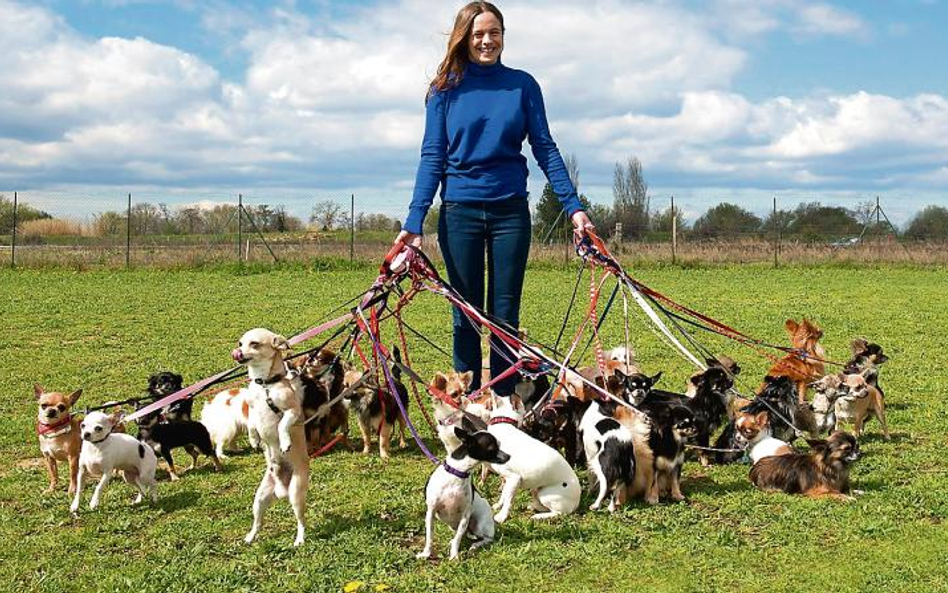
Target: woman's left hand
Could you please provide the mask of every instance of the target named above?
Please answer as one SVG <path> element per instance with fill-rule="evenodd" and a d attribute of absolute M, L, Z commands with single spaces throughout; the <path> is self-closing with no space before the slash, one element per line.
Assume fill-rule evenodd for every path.
<path fill-rule="evenodd" d="M 573 232 L 576 237 L 580 239 L 586 236 L 587 231 L 595 231 L 595 226 L 586 213 L 587 212 L 581 210 L 576 212 L 570 217 L 574 228 Z"/>

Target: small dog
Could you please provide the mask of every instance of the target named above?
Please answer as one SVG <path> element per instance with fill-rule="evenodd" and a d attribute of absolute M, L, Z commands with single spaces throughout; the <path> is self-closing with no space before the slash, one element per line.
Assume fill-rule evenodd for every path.
<path fill-rule="evenodd" d="M 147 391 L 156 400 L 181 390 L 183 386 L 183 376 L 167 371 L 162 371 L 150 376 Z M 166 422 L 192 421 L 193 398 L 189 397 L 178 400 L 162 408 L 161 412 Z"/>
<path fill-rule="evenodd" d="M 525 412 L 516 395 L 508 397 L 494 397 L 493 408 L 487 431 L 499 441 L 500 447 L 510 455 L 510 460 L 504 463 L 491 463 L 491 470 L 503 477 L 504 484 L 500 498 L 493 508 L 499 512 L 493 517 L 497 523 L 503 523 L 508 517 L 517 491 L 522 488 L 533 491 L 532 509 L 536 511 L 532 519 L 544 519 L 574 512 L 579 505 L 581 490 L 578 478 L 566 460 L 556 450 L 526 434 L 518 428 Z"/>
<path fill-rule="evenodd" d="M 780 491 L 792 494 L 801 494 L 814 498 L 828 497 L 840 500 L 853 500 L 850 495 L 849 465 L 859 457 L 859 448 L 856 439 L 850 434 L 843 432 L 835 432 L 826 440 L 810 440 L 811 452 L 765 457 L 759 460 L 750 471 L 750 480 L 759 488 L 766 491 Z"/>
<path fill-rule="evenodd" d="M 473 425 L 465 419 L 463 428 L 455 425 L 452 429 L 461 445 L 452 452 L 447 460 L 439 465 L 429 478 L 426 487 L 426 535 L 425 548 L 415 556 L 421 559 L 431 558 L 433 551 L 435 517 L 448 524 L 455 532 L 451 544 L 450 559 L 458 559 L 462 537 L 466 534 L 475 541 L 470 548 L 474 550 L 490 544 L 494 538 L 495 528 L 489 505 L 474 488 L 470 473 L 481 463 L 506 464 L 511 457 L 501 449 L 496 439 L 486 431 L 475 431 Z"/>
<path fill-rule="evenodd" d="M 661 372 L 651 377 L 641 373 L 626 374 L 621 370 L 618 369 L 614 371 L 613 375 L 607 382 L 607 390 L 621 399 L 637 407 L 642 403 L 662 376 Z"/>
<path fill-rule="evenodd" d="M 726 355 L 721 355 L 714 358 L 708 357 L 704 360 L 708 368 L 714 367 L 722 369 L 726 371 L 732 380 L 740 374 L 741 368 L 738 363 Z M 697 391 L 698 381 L 704 371 L 700 371 L 692 374 L 687 382 L 685 395 L 693 398 Z"/>
<path fill-rule="evenodd" d="M 113 427 L 121 420 L 121 412 L 116 412 L 112 416 L 96 411 L 88 414 L 80 425 L 81 434 L 83 442 L 79 462 L 76 491 L 70 510 L 75 515 L 80 508 L 82 488 L 88 478 L 101 477 L 88 506 L 92 510 L 97 509 L 103 490 L 113 477 L 113 470 L 120 470 L 126 482 L 137 487 L 139 491 L 135 504 L 141 502 L 145 496 L 150 496 L 153 503 L 157 501 L 157 483 L 155 479 L 157 459 L 150 447 L 131 436 L 123 433 L 112 433 Z"/>
<path fill-rule="evenodd" d="M 582 401 L 577 398 L 569 397 L 552 400 L 537 409 L 535 413 L 525 418 L 521 427 L 524 432 L 560 452 L 572 467 L 578 467 L 584 460 L 580 431 L 579 427 L 584 414 L 591 402 Z"/>
<path fill-rule="evenodd" d="M 735 420 L 736 442 L 747 451 L 753 465 L 763 457 L 792 454 L 793 450 L 787 442 L 772 437 L 767 411 L 754 414 L 745 412 Z"/>
<path fill-rule="evenodd" d="M 786 375 L 774 377 L 768 375 L 764 379 L 764 387 L 751 402 L 744 406 L 740 411 L 755 414 L 762 412 L 768 413 L 772 436 L 782 441 L 791 442 L 801 435 L 797 433 L 797 429 L 812 435 L 816 433 L 814 412 L 807 402 L 800 402 L 792 379 Z"/>
<path fill-rule="evenodd" d="M 346 404 L 356 415 L 363 442 L 362 454 L 368 454 L 371 449 L 371 434 L 379 434 L 380 457 L 386 459 L 390 457 L 390 443 L 393 430 L 396 424 L 399 426 L 399 448 L 406 447 L 405 433 L 406 425 L 394 396 L 390 391 L 387 380 L 383 377 L 384 387 L 380 386 L 376 377 L 369 377 L 360 384 L 345 398 Z M 398 398 L 406 409 L 409 404 L 408 390 L 400 380 L 401 372 L 399 367 L 393 365 L 392 373 Z M 363 378 L 363 372 L 353 370 L 345 373 L 343 384 L 347 390 Z M 400 362 L 400 356 L 397 349 L 393 350 L 395 359 Z"/>
<path fill-rule="evenodd" d="M 825 366 L 822 361 L 825 357 L 825 352 L 822 346 L 818 342 L 823 336 L 823 330 L 818 327 L 807 319 L 803 319 L 801 324 L 789 318 L 784 325 L 791 339 L 791 345 L 797 351 L 789 353 L 774 364 L 766 375 L 775 377 L 782 376 L 788 376 L 797 388 L 798 402 L 805 403 L 808 384 L 822 377 L 825 373 Z M 763 384 L 761 389 L 767 386 Z"/>
<path fill-rule="evenodd" d="M 814 436 L 818 437 L 836 430 L 836 416 L 835 409 L 837 400 L 843 393 L 842 376 L 838 374 L 829 374 L 817 381 L 810 384 L 815 393 L 812 404 L 814 416 L 815 430 Z"/>
<path fill-rule="evenodd" d="M 840 430 L 842 422 L 852 422 L 854 435 L 859 438 L 863 432 L 863 425 L 870 413 L 878 419 L 882 427 L 884 438 L 889 441 L 890 437 L 885 417 L 884 402 L 881 391 L 869 383 L 868 378 L 876 373 L 876 369 L 872 368 L 866 370 L 859 374 L 849 374 L 844 376 L 841 386 L 842 393 L 835 403 L 836 430 Z"/>
<path fill-rule="evenodd" d="M 205 404 L 201 412 L 201 422 L 207 429 L 211 439 L 215 446 L 216 456 L 220 459 L 227 459 L 225 451 L 233 449 L 236 439 L 242 434 L 246 433 L 253 449 L 259 449 L 259 441 L 256 437 L 256 431 L 250 430 L 250 409 L 249 390 L 245 388 L 233 388 L 216 394 L 211 401 Z"/>
<path fill-rule="evenodd" d="M 150 446 L 157 455 L 161 455 L 168 465 L 171 480 L 175 481 L 180 478 L 176 472 L 171 450 L 182 446 L 193 459 L 189 471 L 196 466 L 199 451 L 211 459 L 214 465 L 215 471 L 222 471 L 221 463 L 216 454 L 207 428 L 199 422 L 184 420 L 179 420 L 175 422 L 162 422 L 160 419 L 161 411 L 156 411 L 138 418 L 137 422 L 139 430 L 138 438 Z M 144 407 L 144 403 L 137 408 Z"/>
<path fill-rule="evenodd" d="M 489 411 L 486 407 L 471 401 L 466 396 L 473 378 L 473 372 L 469 371 L 462 373 L 452 371 L 447 373 L 436 373 L 429 386 L 433 391 L 438 392 L 446 397 L 448 402 L 432 393 L 431 399 L 435 420 L 437 424 L 436 431 L 446 450 L 450 454 L 462 444 L 453 429 L 457 426 L 463 426 L 462 422 L 472 417 L 482 420 L 485 428 L 489 419 Z"/>
<path fill-rule="evenodd" d="M 34 384 L 34 393 L 38 404 L 37 423 L 37 433 L 40 447 L 47 469 L 50 483 L 44 494 L 52 493 L 58 487 L 58 474 L 57 461 L 66 461 L 69 467 L 69 480 L 68 495 L 74 495 L 76 488 L 81 446 L 80 423 L 79 419 L 72 416 L 71 409 L 82 394 L 81 388 L 68 395 L 58 392 L 45 392 L 40 385 Z"/>
<path fill-rule="evenodd" d="M 297 523 L 297 531 L 294 546 L 303 545 L 305 538 L 305 521 L 306 495 L 309 483 L 309 460 L 304 429 L 302 408 L 303 388 L 298 376 L 288 373 L 282 356 L 289 348 L 287 339 L 266 329 L 257 328 L 244 333 L 231 355 L 237 363 L 247 366 L 249 378 L 250 432 L 256 434 L 263 448 L 267 466 L 254 498 L 252 528 L 245 537 L 245 543 L 252 543 L 259 531 L 264 513 L 275 498 L 289 498 Z"/>
<path fill-rule="evenodd" d="M 589 469 L 596 478 L 599 489 L 598 495 L 589 510 L 598 510 L 607 495 L 611 495 L 608 511 L 613 513 L 618 505 L 623 505 L 630 496 L 646 490 L 652 479 L 654 462 L 648 444 L 651 426 L 641 414 L 612 402 L 594 402 L 582 419 L 587 425 L 598 416 L 604 416 L 582 432 L 584 447 L 586 451 Z M 647 467 L 639 468 L 640 460 Z"/>
<path fill-rule="evenodd" d="M 733 387 L 733 382 L 725 370 L 715 367 L 710 367 L 699 376 L 697 393 L 693 397 L 652 389 L 638 407 L 655 420 L 657 411 L 662 407 L 683 406 L 692 413 L 695 433 L 694 438 L 695 444 L 699 447 L 698 456 L 703 466 L 710 465 L 714 457 L 705 449 L 709 448 L 711 435 L 719 428 L 727 417 L 727 391 Z"/>
<path fill-rule="evenodd" d="M 348 411 L 343 401 L 337 401 L 331 406 L 326 405 L 344 391 L 344 367 L 338 355 L 326 349 L 322 349 L 311 356 L 301 358 L 291 363 L 298 373 L 303 386 L 303 412 L 307 420 L 305 427 L 308 447 L 311 452 L 319 449 L 328 443 L 338 431 L 341 435 L 342 443 L 351 450 L 351 446 L 348 441 Z"/>
<path fill-rule="evenodd" d="M 853 355 L 852 359 L 844 366 L 843 374 L 855 374 L 860 373 L 870 368 L 878 369 L 881 365 L 888 361 L 889 357 L 885 355 L 881 346 L 874 343 L 870 343 L 866 340 L 862 338 L 858 338 L 851 343 L 851 348 Z M 869 384 L 875 387 L 884 395 L 884 391 L 878 383 L 878 373 L 866 377 Z"/>

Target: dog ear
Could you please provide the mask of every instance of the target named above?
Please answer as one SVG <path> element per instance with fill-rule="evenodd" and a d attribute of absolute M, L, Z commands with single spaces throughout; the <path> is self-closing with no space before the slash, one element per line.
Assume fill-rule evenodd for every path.
<path fill-rule="evenodd" d="M 108 416 L 113 427 L 119 425 L 122 421 L 125 415 L 123 409 L 118 409 Z"/>
<path fill-rule="evenodd" d="M 459 374 L 459 378 L 464 386 L 464 392 L 468 391 L 473 381 L 474 375 L 473 371 L 467 371 Z"/>
<path fill-rule="evenodd" d="M 75 404 L 81 395 L 83 391 L 82 389 L 79 389 L 70 394 L 69 398 L 69 405 L 71 406 L 75 405 Z"/>
<path fill-rule="evenodd" d="M 477 432 L 477 428 L 471 420 L 470 418 L 466 416 L 462 416 L 462 426 L 465 432 L 472 434 L 472 433 Z"/>
<path fill-rule="evenodd" d="M 795 320 L 791 319 L 787 319 L 785 323 L 785 328 L 788 333 L 792 336 L 794 335 L 799 327 L 799 324 Z"/>
<path fill-rule="evenodd" d="M 825 450 L 828 444 L 827 440 L 821 439 L 805 439 L 810 448 L 815 451 L 820 451 Z"/>
<path fill-rule="evenodd" d="M 469 432 L 462 427 L 454 426 L 454 430 L 455 436 L 463 442 L 469 440 L 470 436 Z"/>
<path fill-rule="evenodd" d="M 35 399 L 38 400 L 41 398 L 44 393 L 43 387 L 38 384 L 34 384 L 34 391 Z"/>
<path fill-rule="evenodd" d="M 660 370 L 657 374 L 650 378 L 649 377 L 649 381 L 650 387 L 655 385 L 659 381 L 663 374 Z"/>
<path fill-rule="evenodd" d="M 281 335 L 274 335 L 272 339 L 272 346 L 276 349 L 280 351 L 285 351 L 289 349 L 289 344 L 288 339 Z"/>
<path fill-rule="evenodd" d="M 853 355 L 857 355 L 867 349 L 868 345 L 868 341 L 863 338 L 857 338 L 852 341 L 850 345 Z"/>
<path fill-rule="evenodd" d="M 180 374 L 172 373 L 172 376 L 174 380 L 177 384 L 183 384 L 183 378 Z"/>
<path fill-rule="evenodd" d="M 431 387 L 432 387 L 441 391 L 445 391 L 447 387 L 447 378 L 442 372 L 437 372 L 434 378 L 431 383 Z"/>
<path fill-rule="evenodd" d="M 769 416 L 767 411 L 761 411 L 755 416 L 755 420 L 758 425 L 761 426 L 767 425 L 769 422 Z"/>
<path fill-rule="evenodd" d="M 615 375 L 610 375 L 606 381 L 604 387 L 601 383 L 603 378 L 599 377 L 596 377 L 594 382 L 600 387 L 606 390 L 614 395 L 621 391 L 622 383 Z"/>
<path fill-rule="evenodd" d="M 620 369 L 616 368 L 613 372 L 613 376 L 617 378 L 618 380 L 623 382 L 627 379 L 627 375 Z"/>

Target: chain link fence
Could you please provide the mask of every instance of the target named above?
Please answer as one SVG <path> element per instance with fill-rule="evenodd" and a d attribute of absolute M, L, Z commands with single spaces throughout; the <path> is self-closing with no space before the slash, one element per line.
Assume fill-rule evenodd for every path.
<path fill-rule="evenodd" d="M 165 200 L 162 196 L 125 194 L 110 200 L 97 195 L 64 194 L 31 198 L 29 192 L 0 192 L 0 261 L 4 266 L 133 267 L 182 267 L 221 263 L 303 262 L 324 258 L 375 262 L 386 252 L 399 228 L 408 204 L 363 204 L 357 197 L 298 199 L 288 206 L 280 200 L 252 195 L 197 195 Z M 889 217 L 885 201 L 877 198 L 809 200 L 777 195 L 766 212 L 752 211 L 736 200 L 710 205 L 671 198 L 650 198 L 650 209 L 617 213 L 608 205 L 594 204 L 590 210 L 598 230 L 616 254 L 625 259 L 674 263 L 707 262 L 735 263 L 764 262 L 778 266 L 785 263 L 826 261 L 948 263 L 948 209 L 938 205 L 922 206 L 896 224 Z M 532 259 L 568 262 L 574 257 L 570 242 L 571 228 L 563 216 L 548 222 L 535 215 Z M 439 259 L 436 236 L 438 207 L 434 207 L 426 220 L 426 252 Z"/>

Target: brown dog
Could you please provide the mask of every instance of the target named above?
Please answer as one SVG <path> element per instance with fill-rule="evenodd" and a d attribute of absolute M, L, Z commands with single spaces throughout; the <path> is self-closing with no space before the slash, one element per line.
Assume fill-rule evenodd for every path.
<path fill-rule="evenodd" d="M 811 448 L 810 452 L 764 457 L 755 463 L 750 472 L 750 480 L 758 487 L 766 491 L 780 491 L 792 494 L 801 494 L 814 498 L 830 497 L 840 500 L 850 500 L 849 465 L 859 457 L 859 446 L 854 436 L 844 432 L 834 432 L 827 440 L 809 441 Z"/>
<path fill-rule="evenodd" d="M 868 369 L 862 373 L 844 375 L 840 390 L 842 394 L 835 402 L 836 424 L 835 430 L 839 430 L 842 422 L 853 422 L 853 433 L 858 437 L 862 435 L 864 422 L 868 418 L 870 413 L 878 419 L 882 427 L 884 437 L 887 441 L 890 437 L 886 422 L 883 397 L 881 391 L 869 382 L 869 378 L 875 375 L 876 369 Z"/>
<path fill-rule="evenodd" d="M 38 405 L 37 428 L 39 443 L 48 471 L 50 483 L 44 494 L 52 493 L 58 485 L 58 474 L 57 461 L 68 461 L 70 476 L 68 492 L 72 496 L 76 491 L 81 445 L 80 420 L 72 416 L 71 409 L 82 393 L 81 389 L 67 395 L 57 392 L 45 392 L 41 386 L 37 384 L 33 388 Z"/>
<path fill-rule="evenodd" d="M 813 323 L 804 318 L 800 324 L 789 318 L 784 325 L 790 336 L 792 347 L 798 351 L 789 353 L 773 365 L 766 375 L 775 377 L 780 376 L 787 376 L 796 384 L 799 403 L 805 403 L 808 384 L 821 378 L 825 373 L 825 367 L 822 361 L 825 357 L 825 352 L 823 348 L 818 342 L 823 336 L 823 331 Z"/>
<path fill-rule="evenodd" d="M 329 402 L 341 394 L 344 388 L 344 368 L 338 356 L 330 350 L 322 349 L 310 356 L 300 358 L 289 364 L 298 371 L 303 387 L 303 413 L 307 420 L 305 425 L 308 449 L 311 453 L 320 449 L 329 443 L 338 430 L 341 442 L 350 450 L 353 450 L 348 440 L 348 411 L 344 403 L 340 400 L 329 406 Z"/>

